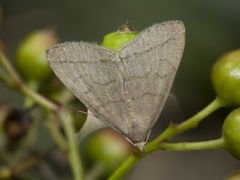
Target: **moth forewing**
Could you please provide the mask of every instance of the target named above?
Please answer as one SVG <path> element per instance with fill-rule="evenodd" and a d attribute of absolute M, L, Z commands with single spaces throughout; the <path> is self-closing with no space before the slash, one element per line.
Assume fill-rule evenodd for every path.
<path fill-rule="evenodd" d="M 94 44 L 82 42 L 78 43 L 76 42 L 59 44 L 46 50 L 47 58 L 52 69 L 56 75 L 71 92 L 98 118 L 106 124 L 123 134 L 126 138 L 141 150 L 143 151 L 144 147 L 152 128 L 157 120 L 164 106 L 169 93 L 182 56 L 185 42 L 185 29 L 183 23 L 179 21 L 170 21 L 163 23 L 154 25 L 146 29 L 137 37 L 132 41 L 123 46 L 117 53 L 112 50 Z"/>

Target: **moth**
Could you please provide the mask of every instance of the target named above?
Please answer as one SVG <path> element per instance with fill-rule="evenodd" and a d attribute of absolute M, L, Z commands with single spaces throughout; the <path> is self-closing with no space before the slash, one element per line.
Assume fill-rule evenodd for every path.
<path fill-rule="evenodd" d="M 72 93 L 98 118 L 106 124 L 120 133 L 134 145 L 143 151 L 153 126 L 159 118 L 168 96 L 183 53 L 185 42 L 185 28 L 182 22 L 178 21 L 167 21 L 167 22 L 156 24 L 144 30 L 134 39 L 130 42 L 122 46 L 118 52 L 101 46 L 96 44 L 84 42 L 69 42 L 58 44 L 46 50 L 46 55 L 50 65 L 55 74 Z"/>

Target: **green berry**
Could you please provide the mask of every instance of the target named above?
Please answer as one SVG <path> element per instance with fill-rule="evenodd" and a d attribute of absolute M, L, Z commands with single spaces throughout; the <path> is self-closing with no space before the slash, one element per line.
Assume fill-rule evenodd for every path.
<path fill-rule="evenodd" d="M 29 36 L 25 38 L 18 48 L 17 50 L 16 57 L 15 61 L 16 67 L 20 73 L 25 79 L 30 80 L 34 80 L 38 81 L 45 80 L 51 76 L 52 72 L 52 71 L 46 59 L 45 53 L 45 49 L 50 46 L 56 43 L 57 42 L 56 38 L 52 32 L 47 30 L 41 30 L 43 31 L 38 31 L 30 34 Z"/>
<path fill-rule="evenodd" d="M 222 130 L 223 134 L 227 148 L 228 151 L 235 157 L 240 160 L 240 108 L 237 108 L 228 115 L 224 122 Z"/>
<path fill-rule="evenodd" d="M 218 97 L 222 100 L 228 105 L 240 105 L 240 50 L 238 49 L 239 50 L 232 51 L 225 54 L 215 63 L 212 69 L 211 76 L 213 87 Z"/>
<path fill-rule="evenodd" d="M 127 22 L 126 24 L 122 25 L 117 32 L 110 33 L 104 36 L 102 44 L 102 46 L 115 50 L 117 53 L 121 47 L 127 43 L 133 40 L 139 33 L 134 30 Z"/>
<path fill-rule="evenodd" d="M 90 168 L 97 164 L 99 165 L 100 164 L 103 170 L 102 169 L 102 174 L 103 176 L 107 176 L 111 174 L 127 157 L 130 154 L 131 146 L 128 141 L 115 131 L 109 128 L 105 129 L 102 129 L 94 132 L 88 136 L 84 139 L 84 143 L 82 145 L 83 155 L 85 162 Z"/>

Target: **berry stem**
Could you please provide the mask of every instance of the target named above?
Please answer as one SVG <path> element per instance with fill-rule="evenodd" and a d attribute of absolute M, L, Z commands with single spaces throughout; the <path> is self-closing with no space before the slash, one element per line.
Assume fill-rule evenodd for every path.
<path fill-rule="evenodd" d="M 38 93 L 27 86 L 20 77 L 19 75 L 9 62 L 9 61 L 2 51 L 0 49 L 0 65 L 6 70 L 8 74 L 4 73 L 6 74 L 1 73 L 1 79 L 7 81 L 4 81 L 6 84 L 12 88 L 17 90 L 34 100 L 34 101 L 47 109 L 54 111 L 58 110 L 58 106 L 44 97 L 39 94 Z"/>
<path fill-rule="evenodd" d="M 166 150 L 170 150 L 187 151 L 195 150 L 210 149 L 226 149 L 226 146 L 225 141 L 223 137 L 221 137 L 221 138 L 213 140 L 204 141 L 198 142 L 190 142 L 172 143 L 161 143 L 160 145 L 160 149 Z"/>
<path fill-rule="evenodd" d="M 164 141 L 175 136 L 176 135 L 182 133 L 187 130 L 197 127 L 198 124 L 206 117 L 218 109 L 225 106 L 225 104 L 222 100 L 217 97 L 212 101 L 212 102 L 203 109 L 197 113 L 193 116 L 179 124 L 178 125 L 171 123 L 170 124 L 168 128 L 156 138 L 151 142 L 149 142 L 146 146 L 146 152 L 151 152 L 157 150 L 159 147 L 159 143 Z"/>
<path fill-rule="evenodd" d="M 118 179 L 122 179 L 123 176 L 140 160 L 147 155 L 154 151 L 161 149 L 162 145 L 160 143 L 169 139 L 175 136 L 176 135 L 181 133 L 192 128 L 196 127 L 202 120 L 213 112 L 222 107 L 226 106 L 226 105 L 222 100 L 217 97 L 212 101 L 212 102 L 203 109 L 193 116 L 178 125 L 171 123 L 170 124 L 167 129 L 156 138 L 152 141 L 146 144 L 145 148 L 145 152 L 146 153 L 141 156 L 134 154 L 130 155 L 126 160 L 109 178 L 109 180 Z M 219 147 L 223 147 L 222 140 L 219 140 Z M 213 143 L 211 146 L 208 142 L 208 147 L 215 146 L 217 145 Z M 182 148 L 180 144 L 178 146 Z M 201 148 L 204 148 L 203 144 Z M 178 150 L 177 148 L 174 150 Z"/>
<path fill-rule="evenodd" d="M 12 66 L 9 62 L 10 62 L 1 50 L 0 51 L 0 65 L 5 69 L 7 73 L 3 74 L 4 73 L 0 73 L 1 77 L 0 77 L 9 86 L 19 91 L 23 94 L 29 97 L 33 101 L 38 104 L 50 111 L 60 120 L 63 125 L 63 127 L 67 137 L 67 141 L 68 145 L 67 154 L 73 173 L 74 177 L 74 180 L 82 180 L 83 178 L 83 170 L 79 154 L 78 145 L 74 132 L 73 122 L 73 118 L 70 113 L 63 108 L 54 103 L 43 96 L 39 94 L 28 86 L 26 84 L 21 78 L 17 72 Z M 60 149 L 61 148 L 65 148 L 65 144 L 62 142 L 63 139 L 59 140 L 55 142 L 57 143 L 62 143 L 58 144 Z M 48 129 L 51 130 L 51 128 Z M 54 133 L 56 132 L 51 132 Z M 55 137 L 57 136 L 52 136 Z"/>

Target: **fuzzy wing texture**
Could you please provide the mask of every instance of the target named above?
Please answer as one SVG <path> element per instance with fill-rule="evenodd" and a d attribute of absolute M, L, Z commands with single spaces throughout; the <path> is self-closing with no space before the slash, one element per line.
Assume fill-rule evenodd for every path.
<path fill-rule="evenodd" d="M 173 21 L 152 26 L 144 31 L 134 40 L 121 48 L 118 54 L 103 47 L 87 43 L 63 43 L 47 49 L 47 58 L 53 70 L 57 76 L 65 85 L 79 100 L 83 102 L 92 113 L 106 124 L 115 129 L 121 133 L 134 144 L 145 143 L 146 140 L 154 124 L 158 118 L 165 103 L 173 82 L 184 49 L 185 31 L 183 24 L 177 21 Z"/>
<path fill-rule="evenodd" d="M 178 21 L 171 21 L 155 25 L 143 31 L 135 40 L 121 48 L 119 55 L 122 61 L 122 69 L 124 69 L 125 95 L 129 97 L 128 103 L 128 107 L 132 114 L 133 120 L 129 122 L 128 127 L 130 130 L 129 135 L 134 142 L 139 142 L 144 141 L 150 131 L 157 120 L 164 106 L 170 90 L 182 56 L 185 43 L 185 29 L 183 24 Z"/>
<path fill-rule="evenodd" d="M 54 46 L 46 50 L 47 58 L 52 69 L 56 75 L 73 94 L 98 118 L 104 122 L 104 123 L 125 135 L 124 131 L 127 132 L 125 124 L 129 119 L 129 115 L 122 98 L 123 95 L 121 89 L 122 83 L 119 78 L 118 68 L 117 53 L 97 45 L 82 42 L 78 43 L 74 42 L 72 43 L 65 43 Z"/>

